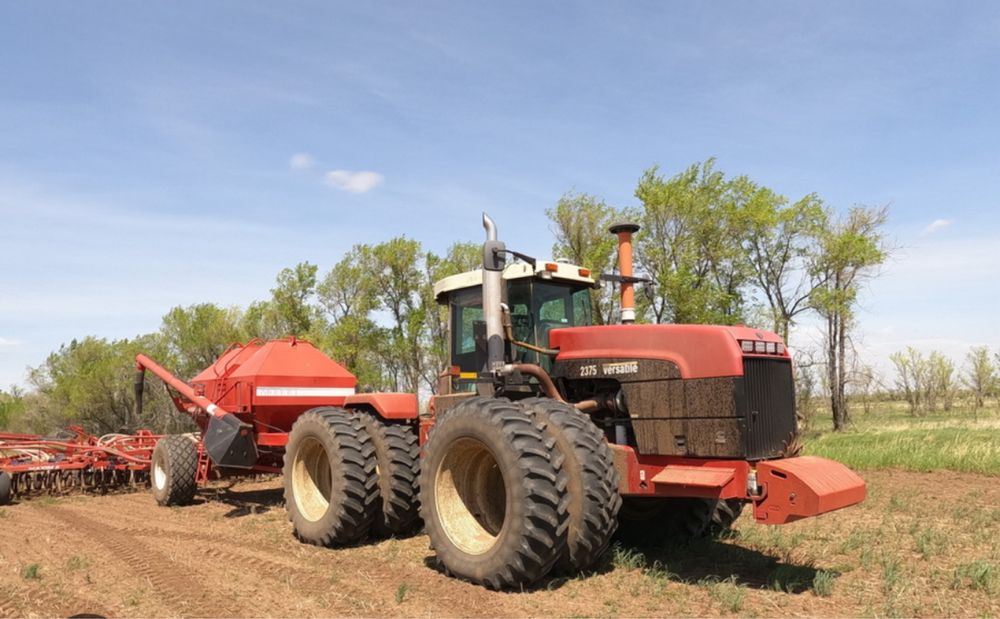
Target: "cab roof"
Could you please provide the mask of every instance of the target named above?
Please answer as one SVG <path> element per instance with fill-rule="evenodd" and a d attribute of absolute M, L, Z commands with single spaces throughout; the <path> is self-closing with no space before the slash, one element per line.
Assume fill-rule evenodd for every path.
<path fill-rule="evenodd" d="M 503 278 L 507 280 L 535 277 L 542 279 L 593 286 L 595 282 L 589 269 L 563 262 L 549 261 L 538 261 L 533 268 L 529 263 L 519 261 L 508 264 L 504 269 Z M 453 275 L 444 278 L 435 283 L 433 290 L 435 298 L 440 304 L 445 302 L 444 296 L 452 291 L 481 286 L 483 279 L 483 273 L 482 268 Z"/>

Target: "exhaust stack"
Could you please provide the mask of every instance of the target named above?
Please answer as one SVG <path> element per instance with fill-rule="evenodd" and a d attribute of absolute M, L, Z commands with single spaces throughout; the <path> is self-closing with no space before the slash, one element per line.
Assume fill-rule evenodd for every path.
<path fill-rule="evenodd" d="M 626 324 L 632 324 L 635 320 L 635 312 L 633 268 L 632 235 L 640 229 L 639 225 L 632 223 L 620 223 L 610 227 L 609 231 L 619 237 L 618 253 L 619 271 L 621 278 L 621 323 Z"/>
<path fill-rule="evenodd" d="M 505 364 L 502 318 L 502 274 L 506 265 L 505 244 L 497 239 L 497 229 L 493 220 L 484 211 L 482 222 L 487 235 L 483 247 L 483 308 L 487 342 L 487 362 L 484 371 L 495 373 L 500 371 Z"/>

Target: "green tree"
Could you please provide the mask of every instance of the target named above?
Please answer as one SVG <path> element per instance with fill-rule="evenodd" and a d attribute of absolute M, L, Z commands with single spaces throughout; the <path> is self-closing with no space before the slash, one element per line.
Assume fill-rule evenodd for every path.
<path fill-rule="evenodd" d="M 828 227 L 820 234 L 817 251 L 810 259 L 808 271 L 812 279 L 810 301 L 825 323 L 825 345 L 827 372 L 829 378 L 831 405 L 835 430 L 840 431 L 846 427 L 849 415 L 845 393 L 847 380 L 848 354 L 851 330 L 856 326 L 855 313 L 859 292 L 864 284 L 872 278 L 890 253 L 882 229 L 887 219 L 887 209 L 854 207 L 844 216 L 837 219 L 831 218 Z"/>
<path fill-rule="evenodd" d="M 267 339 L 274 339 L 287 336 L 306 337 L 323 326 L 317 323 L 321 318 L 318 308 L 311 303 L 316 291 L 318 267 L 308 262 L 302 262 L 291 268 L 281 269 L 276 278 L 276 287 L 271 289 L 271 299 L 252 303 L 244 313 L 241 327 L 246 336 Z"/>
<path fill-rule="evenodd" d="M 424 379 L 433 391 L 437 390 L 437 376 L 449 363 L 448 341 L 449 325 L 449 311 L 447 306 L 437 304 L 433 291 L 434 284 L 445 277 L 481 268 L 482 264 L 482 245 L 470 242 L 459 242 L 450 246 L 443 257 L 428 251 L 425 257 L 425 277 L 423 282 L 421 295 L 427 321 L 427 360 Z"/>
<path fill-rule="evenodd" d="M 377 352 L 386 348 L 387 330 L 378 326 L 371 316 L 378 305 L 378 280 L 372 276 L 376 267 L 372 247 L 367 245 L 355 245 L 331 270 L 317 286 L 317 296 L 319 303 L 325 311 L 328 322 L 322 333 L 314 337 L 320 347 L 354 374 L 362 388 L 381 389 L 384 385 L 383 369 Z"/>
<path fill-rule="evenodd" d="M 634 194 L 642 202 L 641 221 L 642 229 L 636 239 L 637 261 L 653 280 L 653 285 L 645 287 L 647 305 L 655 322 L 735 324 L 743 321 L 744 290 L 749 278 L 749 270 L 742 246 L 740 206 L 722 172 L 714 169 L 714 159 L 695 165 L 667 180 L 660 175 L 656 166 L 645 171 Z"/>
<path fill-rule="evenodd" d="M 242 314 L 238 308 L 221 308 L 209 302 L 185 307 L 174 307 L 163 317 L 160 332 L 175 369 L 180 377 L 189 379 L 213 363 L 232 343 L 241 341 L 243 335 L 240 329 Z"/>
<path fill-rule="evenodd" d="M 962 380 L 973 396 L 973 410 L 975 414 L 984 406 L 987 398 L 995 388 L 997 381 L 997 369 L 990 357 L 989 349 L 985 346 L 977 346 L 970 349 L 967 355 L 968 367 Z"/>
<path fill-rule="evenodd" d="M 379 284 L 376 296 L 378 308 L 386 312 L 390 319 L 390 334 L 387 348 L 382 351 L 392 389 L 398 391 L 418 391 L 425 372 L 423 350 L 427 308 L 422 299 L 423 277 L 421 266 L 422 250 L 419 242 L 402 237 L 398 237 L 372 247 L 373 269 L 372 275 Z"/>
<path fill-rule="evenodd" d="M 24 416 L 26 407 L 26 403 L 23 390 L 18 387 L 14 386 L 7 392 L 0 390 L 0 429 L 6 429 L 11 428 L 14 423 Z"/>
<path fill-rule="evenodd" d="M 908 347 L 905 351 L 898 351 L 890 355 L 890 360 L 893 364 L 897 373 L 896 383 L 897 389 L 907 403 L 911 414 L 915 416 L 919 415 L 925 408 L 926 385 L 928 381 L 927 361 L 919 351 L 912 347 Z"/>
<path fill-rule="evenodd" d="M 932 412 L 937 411 L 939 405 L 945 411 L 951 411 L 957 387 L 955 379 L 955 366 L 952 360 L 937 351 L 933 351 L 928 358 L 928 390 L 927 401 Z"/>
<path fill-rule="evenodd" d="M 616 237 L 609 233 L 609 229 L 622 214 L 599 198 L 586 194 L 567 193 L 559 199 L 555 207 L 546 210 L 546 215 L 554 226 L 552 230 L 556 240 L 552 248 L 553 258 L 565 258 L 578 265 L 590 269 L 595 279 L 602 273 L 610 273 L 615 266 L 617 241 Z M 600 290 L 591 294 L 592 313 L 595 324 L 609 324 L 614 322 L 615 298 L 612 286 L 603 286 Z"/>
<path fill-rule="evenodd" d="M 190 421 L 173 410 L 163 389 L 156 389 L 153 380 L 147 379 L 143 415 L 139 420 L 134 417 L 134 357 L 140 351 L 156 359 L 165 360 L 168 355 L 161 336 L 152 334 L 135 338 L 111 341 L 93 337 L 72 341 L 49 356 L 45 363 L 30 372 L 29 381 L 41 396 L 30 411 L 27 424 L 33 431 L 46 432 L 72 424 L 83 425 L 89 432 L 100 433 L 143 427 L 158 431 L 179 431 L 191 428 Z"/>
<path fill-rule="evenodd" d="M 789 205 L 787 199 L 766 188 L 757 185 L 744 176 L 732 181 L 733 192 L 744 206 L 741 210 L 745 238 L 744 244 L 754 282 L 766 302 L 775 332 L 788 342 L 790 329 L 798 315 L 810 310 L 809 300 L 813 292 L 806 263 L 816 248 L 816 242 L 827 223 L 827 213 L 818 197 L 811 194 Z"/>

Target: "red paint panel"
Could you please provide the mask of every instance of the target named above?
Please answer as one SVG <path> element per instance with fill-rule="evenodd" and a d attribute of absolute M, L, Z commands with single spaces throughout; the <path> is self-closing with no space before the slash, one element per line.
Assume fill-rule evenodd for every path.
<path fill-rule="evenodd" d="M 416 419 L 418 415 L 418 406 L 417 395 L 410 393 L 363 393 L 347 396 L 344 400 L 344 406 L 350 408 L 371 407 L 380 416 L 385 419 Z"/>
<path fill-rule="evenodd" d="M 256 443 L 261 446 L 284 447 L 288 444 L 289 433 L 268 432 L 268 433 L 261 432 L 257 434 Z"/>
<path fill-rule="evenodd" d="M 704 325 L 640 324 L 575 327 L 556 329 L 550 332 L 550 346 L 560 350 L 557 360 L 616 358 L 655 359 L 671 361 L 679 367 L 682 378 L 707 378 L 742 375 L 743 354 L 739 345 L 740 339 L 781 343 L 780 337 L 770 332 L 743 327 Z"/>
<path fill-rule="evenodd" d="M 735 475 L 735 470 L 730 468 L 698 467 L 678 465 L 674 466 L 668 466 L 652 478 L 652 482 L 657 485 L 687 486 L 719 490 L 732 481 Z"/>
<path fill-rule="evenodd" d="M 863 479 L 844 465 L 828 459 L 810 456 L 804 456 L 758 463 L 758 483 L 764 491 L 764 497 L 754 502 L 754 514 L 756 521 L 767 524 L 781 524 L 824 513 L 859 503 L 865 499 L 866 487 Z"/>
<path fill-rule="evenodd" d="M 621 493 L 626 496 L 694 497 L 715 498 L 746 498 L 746 482 L 750 469 L 749 463 L 741 460 L 722 460 L 700 459 L 671 456 L 639 455 L 629 446 L 610 444 L 618 471 L 622 481 L 619 487 Z M 685 483 L 692 479 L 696 483 Z"/>

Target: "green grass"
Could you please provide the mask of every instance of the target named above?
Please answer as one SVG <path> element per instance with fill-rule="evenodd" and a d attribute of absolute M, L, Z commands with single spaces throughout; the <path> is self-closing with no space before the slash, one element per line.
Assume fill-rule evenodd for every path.
<path fill-rule="evenodd" d="M 397 605 L 405 601 L 409 592 L 412 591 L 412 587 L 405 583 L 401 583 L 398 587 L 395 594 L 395 601 Z"/>
<path fill-rule="evenodd" d="M 36 580 L 41 578 L 40 569 L 41 566 L 37 563 L 33 563 L 24 567 L 21 574 L 24 579 L 31 580 Z"/>
<path fill-rule="evenodd" d="M 89 568 L 91 562 L 85 556 L 79 555 L 75 555 L 67 559 L 66 566 L 67 570 L 74 571 L 83 570 Z"/>
<path fill-rule="evenodd" d="M 942 470 L 1000 475 L 1000 431 L 994 428 L 954 427 L 936 427 L 928 428 L 915 427 L 906 429 L 866 429 L 824 434 L 807 438 L 803 453 L 831 458 L 853 468 L 868 470 L 894 468 L 923 472 Z"/>
<path fill-rule="evenodd" d="M 997 582 L 998 576 L 997 571 L 991 563 L 984 561 L 978 561 L 971 563 L 958 565 L 955 569 L 952 587 L 956 589 L 963 587 L 993 593 L 997 588 Z"/>
<path fill-rule="evenodd" d="M 832 572 L 821 570 L 815 573 L 812 585 L 812 589 L 815 594 L 822 597 L 827 597 L 831 595 L 833 591 L 833 587 L 836 575 Z"/>
<path fill-rule="evenodd" d="M 721 581 L 711 579 L 705 579 L 700 584 L 707 587 L 709 595 L 722 609 L 731 613 L 739 613 L 743 606 L 745 598 L 746 592 L 745 588 L 739 585 L 735 576 Z"/>

